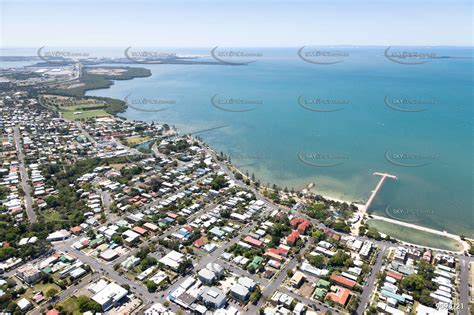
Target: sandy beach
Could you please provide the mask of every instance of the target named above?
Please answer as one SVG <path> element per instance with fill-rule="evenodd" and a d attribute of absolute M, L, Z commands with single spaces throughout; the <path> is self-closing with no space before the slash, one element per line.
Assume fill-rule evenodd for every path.
<path fill-rule="evenodd" d="M 462 240 L 460 236 L 449 233 L 446 231 L 441 231 L 425 227 L 418 225 L 397 220 L 388 218 L 372 214 L 370 216 L 374 219 L 387 222 L 398 225 L 403 226 L 414 229 L 442 236 L 455 240 L 461 244 L 463 248 L 462 252 L 468 250 L 469 250 L 470 246 L 468 242 Z M 407 242 L 402 242 L 411 245 L 422 246 Z"/>

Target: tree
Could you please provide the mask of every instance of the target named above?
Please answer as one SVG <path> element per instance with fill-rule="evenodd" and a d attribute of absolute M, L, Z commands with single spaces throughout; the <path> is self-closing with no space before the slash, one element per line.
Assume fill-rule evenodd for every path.
<path fill-rule="evenodd" d="M 84 313 L 85 312 L 89 311 L 99 313 L 97 312 L 102 312 L 102 307 L 98 303 L 86 296 L 82 295 L 77 298 L 77 302 L 79 307 L 79 310 Z"/>
<path fill-rule="evenodd" d="M 219 175 L 215 177 L 214 177 L 211 183 L 211 185 L 212 189 L 217 191 L 221 189 L 222 188 L 227 186 L 227 183 L 225 179 L 224 175 Z"/>
<path fill-rule="evenodd" d="M 315 203 L 313 204 L 307 208 L 308 214 L 310 217 L 315 219 L 322 220 L 327 218 L 328 217 L 329 217 L 328 207 L 326 204 L 320 203 Z"/>
<path fill-rule="evenodd" d="M 185 275 L 188 269 L 192 267 L 193 265 L 191 260 L 187 259 L 183 261 L 178 265 L 177 272 L 182 275 Z"/>
<path fill-rule="evenodd" d="M 181 216 L 178 216 L 177 219 L 178 224 L 181 225 L 185 224 L 187 221 L 185 220 L 187 219 Z"/>
<path fill-rule="evenodd" d="M 321 230 L 317 230 L 317 229 L 313 231 L 311 235 L 315 240 L 317 242 L 318 242 L 324 239 L 324 234 Z"/>
<path fill-rule="evenodd" d="M 317 268 L 322 268 L 325 266 L 324 259 L 322 255 L 309 255 L 308 260 L 312 266 L 316 267 Z"/>
<path fill-rule="evenodd" d="M 382 238 L 380 234 L 377 229 L 369 227 L 366 233 L 367 236 L 374 239 L 379 240 L 383 239 Z"/>
<path fill-rule="evenodd" d="M 148 256 L 146 256 L 140 263 L 140 269 L 143 271 L 152 266 L 157 264 L 158 262 L 156 258 Z"/>
<path fill-rule="evenodd" d="M 149 292 L 153 293 L 154 292 L 157 290 L 158 286 L 155 282 L 151 280 L 147 280 L 146 282 L 146 286 Z"/>
<path fill-rule="evenodd" d="M 121 236 L 118 234 L 114 234 L 111 238 L 111 240 L 115 243 L 120 245 L 123 244 L 123 240 Z"/>
<path fill-rule="evenodd" d="M 413 291 L 417 291 L 421 292 L 424 288 L 424 280 L 422 276 L 418 274 L 412 274 L 403 278 L 401 282 L 402 287 L 406 290 L 413 292 Z"/>
<path fill-rule="evenodd" d="M 258 304 L 257 303 L 260 299 L 262 295 L 260 287 L 257 285 L 254 291 L 251 295 L 250 297 L 250 301 L 254 304 Z"/>
<path fill-rule="evenodd" d="M 94 239 L 96 235 L 94 230 L 93 229 L 89 229 L 87 232 L 87 236 L 91 239 Z"/>
<path fill-rule="evenodd" d="M 344 251 L 340 250 L 338 250 L 334 256 L 330 258 L 329 262 L 329 266 L 330 265 L 334 267 L 340 267 L 348 264 L 350 259 L 350 255 L 346 254 Z"/>
<path fill-rule="evenodd" d="M 46 295 L 48 298 L 52 298 L 57 295 L 58 291 L 58 290 L 54 288 L 50 288 L 46 293 Z"/>

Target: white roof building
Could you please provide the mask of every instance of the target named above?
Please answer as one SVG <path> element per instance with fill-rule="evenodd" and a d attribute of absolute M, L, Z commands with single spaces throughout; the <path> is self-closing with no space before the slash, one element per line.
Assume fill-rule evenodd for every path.
<path fill-rule="evenodd" d="M 29 300 L 25 299 L 27 298 L 22 298 L 16 303 L 20 309 L 20 310 L 24 311 L 30 308 L 32 305 Z"/>
<path fill-rule="evenodd" d="M 113 307 L 117 305 L 120 300 L 128 294 L 128 292 L 126 289 L 115 283 L 110 283 L 91 298 L 99 304 L 100 304 L 103 310 L 106 311 Z"/>
<path fill-rule="evenodd" d="M 175 270 L 179 267 L 179 265 L 184 259 L 184 255 L 180 253 L 173 250 L 159 260 L 159 262 L 163 263 L 165 265 Z"/>

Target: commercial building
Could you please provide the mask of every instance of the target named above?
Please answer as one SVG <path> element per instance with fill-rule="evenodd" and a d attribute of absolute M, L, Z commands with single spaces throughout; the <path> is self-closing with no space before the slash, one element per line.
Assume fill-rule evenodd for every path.
<path fill-rule="evenodd" d="M 25 282 L 29 284 L 31 284 L 40 279 L 41 273 L 37 268 L 30 264 L 27 264 L 23 266 L 18 268 L 16 272 L 16 275 Z"/>
<path fill-rule="evenodd" d="M 245 302 L 247 301 L 250 295 L 250 293 L 249 289 L 244 286 L 240 284 L 236 283 L 230 287 L 230 295 L 234 298 L 240 301 Z"/>
<path fill-rule="evenodd" d="M 212 271 L 206 268 L 204 268 L 198 272 L 198 276 L 199 280 L 205 284 L 212 285 L 217 279 L 217 274 Z"/>
<path fill-rule="evenodd" d="M 200 294 L 200 298 L 205 306 L 207 307 L 214 308 L 223 308 L 227 303 L 227 298 L 225 294 L 220 289 L 212 287 L 204 286 L 202 286 Z"/>
<path fill-rule="evenodd" d="M 101 305 L 103 311 L 106 311 L 113 307 L 118 305 L 119 303 L 128 293 L 126 289 L 115 283 L 110 283 L 92 297 L 92 299 L 100 305 Z"/>

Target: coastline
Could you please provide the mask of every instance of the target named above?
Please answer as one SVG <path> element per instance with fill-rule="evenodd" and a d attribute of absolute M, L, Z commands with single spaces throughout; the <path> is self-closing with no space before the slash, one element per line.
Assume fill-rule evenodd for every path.
<path fill-rule="evenodd" d="M 369 220 L 372 218 L 383 221 L 393 224 L 408 227 L 416 230 L 434 234 L 444 236 L 457 241 L 462 245 L 463 251 L 469 249 L 470 245 L 465 241 L 461 240 L 461 237 L 457 235 L 449 233 L 445 231 L 441 231 L 406 222 L 388 218 L 381 216 L 372 214 L 365 211 L 365 205 L 348 200 L 344 200 L 340 198 L 332 197 L 324 193 L 319 193 L 323 198 L 334 201 L 342 203 L 353 204 L 358 207 L 358 211 L 353 214 L 359 214 L 359 219 L 357 223 L 359 225 L 363 222 Z M 402 241 L 397 239 L 399 241 L 405 244 L 418 246 L 427 248 L 428 247 L 419 244 Z M 317 194 L 312 191 L 312 187 L 308 189 L 306 188 L 299 191 L 303 192 L 306 191 L 311 194 Z M 243 175 L 245 176 L 245 173 L 236 166 L 231 163 L 232 167 L 237 170 Z M 120 113 L 115 113 L 111 115 L 124 119 L 129 119 L 118 115 Z M 214 151 L 214 150 L 207 142 L 206 144 L 209 148 Z M 434 248 L 432 249 L 438 250 L 442 250 L 444 249 Z M 99 96 L 88 96 L 94 98 Z M 110 88 L 110 86 L 105 88 L 106 89 Z M 84 92 L 86 92 L 90 89 L 88 89 Z M 134 79 L 132 78 L 126 78 L 129 79 Z"/>
<path fill-rule="evenodd" d="M 322 196 L 324 199 L 342 203 L 352 204 L 358 207 L 357 212 L 354 212 L 354 215 L 359 215 L 359 220 L 354 224 L 359 227 L 363 222 L 366 223 L 371 219 L 378 220 L 399 226 L 403 226 L 412 229 L 445 237 L 455 241 L 463 248 L 458 251 L 423 245 L 418 243 L 405 241 L 395 237 L 390 236 L 395 239 L 403 245 L 419 247 L 439 251 L 449 252 L 458 254 L 462 254 L 470 249 L 470 244 L 465 240 L 474 241 L 468 238 L 465 238 L 466 240 L 461 239 L 461 237 L 457 235 L 449 233 L 446 231 L 442 231 L 406 222 L 388 218 L 381 216 L 372 214 L 366 211 L 365 204 L 362 204 L 339 198 L 329 196 L 325 194 L 317 194 Z M 316 194 L 310 190 L 312 189 L 311 182 L 306 188 L 299 190 L 304 193 Z M 231 162 L 230 167 L 239 172 L 243 176 L 245 177 L 245 173 Z M 203 142 L 206 146 L 214 152 L 217 152 L 207 143 Z M 356 234 L 352 228 L 350 234 Z M 380 233 L 385 234 L 385 233 L 379 231 Z"/>
<path fill-rule="evenodd" d="M 420 243 L 403 240 L 399 238 L 390 236 L 398 241 L 403 244 L 411 246 L 421 247 L 434 250 L 438 250 L 455 253 L 461 254 L 466 251 L 470 250 L 470 243 L 465 240 L 473 241 L 467 238 L 463 239 L 462 240 L 460 236 L 446 232 L 424 227 L 419 225 L 414 224 L 396 220 L 376 215 L 370 215 L 370 218 L 366 221 L 379 221 L 390 224 L 394 226 L 404 227 L 406 228 L 415 230 L 425 234 L 427 233 L 433 235 L 433 238 L 440 236 L 453 241 L 460 245 L 462 249 L 457 251 L 430 246 L 420 244 Z M 386 234 L 384 233 L 379 231 L 381 234 Z"/>

